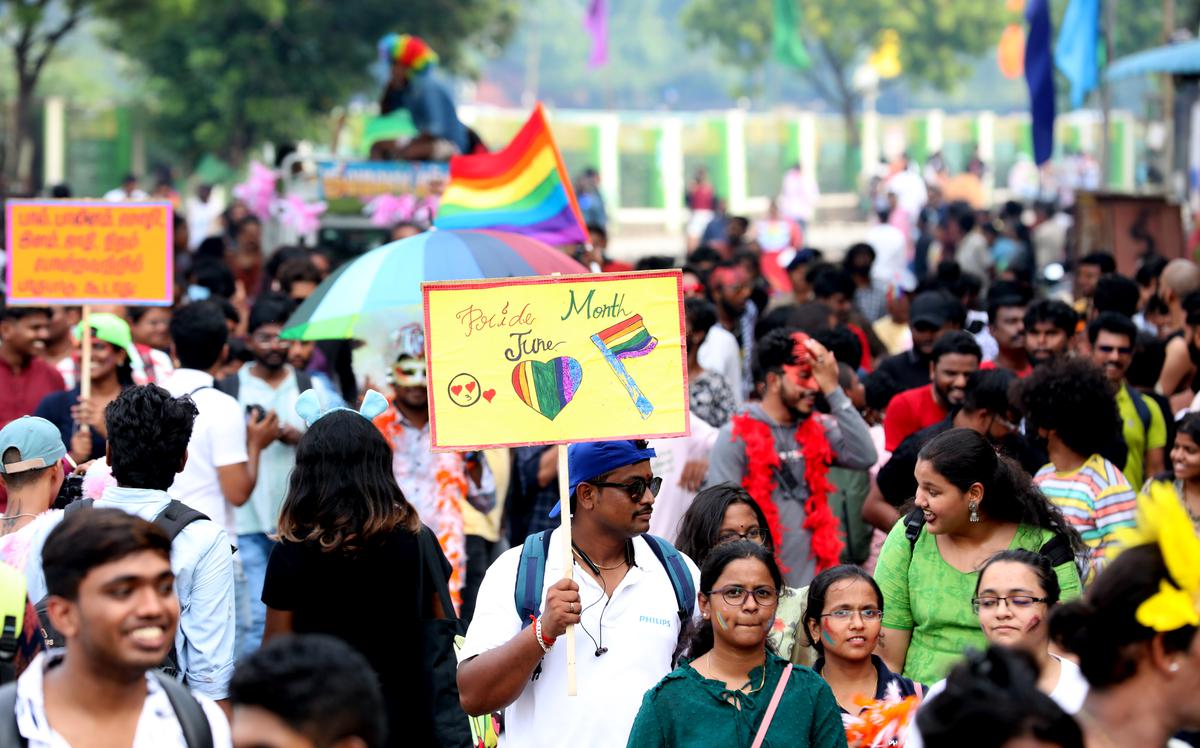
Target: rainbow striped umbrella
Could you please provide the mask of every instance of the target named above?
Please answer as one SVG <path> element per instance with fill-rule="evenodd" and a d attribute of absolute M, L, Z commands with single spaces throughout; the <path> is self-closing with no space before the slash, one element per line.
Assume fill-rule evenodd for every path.
<path fill-rule="evenodd" d="M 368 252 L 337 269 L 296 310 L 285 326 L 281 338 L 305 340 L 366 338 L 381 330 L 394 329 L 406 323 L 423 320 L 421 282 L 586 273 L 587 269 L 561 251 L 534 239 L 505 232 L 481 230 L 435 230 L 384 245 Z"/>

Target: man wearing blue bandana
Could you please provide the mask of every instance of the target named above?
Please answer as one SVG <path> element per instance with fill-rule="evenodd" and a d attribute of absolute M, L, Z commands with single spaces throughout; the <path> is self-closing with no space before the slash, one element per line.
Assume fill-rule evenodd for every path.
<path fill-rule="evenodd" d="M 656 455 L 643 440 L 571 444 L 567 454 L 572 518 L 572 580 L 565 580 L 562 529 L 532 534 L 523 545 L 507 551 L 489 569 L 482 583 L 458 673 L 461 701 L 467 713 L 480 714 L 505 708 L 507 725 L 500 746 L 567 745 L 586 747 L 624 745 L 644 692 L 669 671 L 681 630 L 693 613 L 698 572 L 694 564 L 663 540 L 646 535 L 661 479 L 652 475 L 650 459 Z M 566 642 L 560 639 L 570 624 L 576 628 L 577 697 L 567 697 Z"/>

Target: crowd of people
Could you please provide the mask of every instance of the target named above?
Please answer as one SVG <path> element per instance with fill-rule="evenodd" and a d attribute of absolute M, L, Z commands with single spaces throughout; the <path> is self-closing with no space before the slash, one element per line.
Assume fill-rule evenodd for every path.
<path fill-rule="evenodd" d="M 187 220 L 177 218 L 178 294 L 171 308 L 92 308 L 90 367 L 80 365 L 81 309 L 5 306 L 0 317 L 0 617 L 0 745 L 157 746 L 408 746 L 529 745 L 616 746 L 1164 746 L 1200 727 L 1199 683 L 1200 413 L 1200 265 L 1147 252 L 1124 274 L 1104 251 L 1076 258 L 1070 292 L 1041 282 L 1043 266 L 1067 261 L 1068 236 L 1051 206 L 1007 204 L 994 213 L 912 194 L 913 171 L 904 165 L 865 240 L 834 256 L 803 243 L 816 190 L 799 168 L 762 222 L 724 215 L 701 178 L 688 193 L 694 211 L 710 222 L 682 263 L 646 257 L 638 269 L 681 266 L 692 434 L 682 438 L 571 444 L 563 506 L 555 447 L 433 453 L 423 337 L 418 325 L 395 331 L 385 382 L 365 371 L 351 341 L 293 342 L 280 337 L 293 310 L 336 268 L 329 253 L 299 246 L 263 249 L 261 227 L 236 204 L 190 239 Z M 598 271 L 622 268 L 604 254 L 605 227 L 594 225 L 590 261 Z M 572 513 L 572 557 L 564 558 L 558 515 Z"/>

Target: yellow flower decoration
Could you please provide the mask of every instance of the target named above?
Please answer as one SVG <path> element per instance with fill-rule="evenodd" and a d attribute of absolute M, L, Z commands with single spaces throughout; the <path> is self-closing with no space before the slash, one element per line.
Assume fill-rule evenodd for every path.
<path fill-rule="evenodd" d="M 1159 592 L 1142 603 L 1138 608 L 1136 616 L 1139 623 L 1158 632 L 1172 631 L 1187 625 L 1200 625 L 1200 543 L 1186 510 L 1169 483 L 1156 481 L 1138 498 L 1137 527 L 1120 533 L 1117 552 L 1135 546 L 1153 543 L 1158 545 L 1172 580 L 1161 580 Z"/>

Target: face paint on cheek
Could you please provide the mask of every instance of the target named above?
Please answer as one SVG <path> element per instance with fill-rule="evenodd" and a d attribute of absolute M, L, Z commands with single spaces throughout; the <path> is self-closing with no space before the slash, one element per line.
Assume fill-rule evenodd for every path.
<path fill-rule="evenodd" d="M 1040 625 L 1042 619 L 1035 615 L 1030 621 L 1024 630 L 1026 633 L 1030 632 Z"/>
<path fill-rule="evenodd" d="M 723 631 L 728 630 L 728 627 L 719 611 L 715 611 L 714 610 L 717 622 Z"/>
<path fill-rule="evenodd" d="M 836 642 L 828 631 L 822 628 L 822 638 L 828 646 L 835 646 Z"/>

